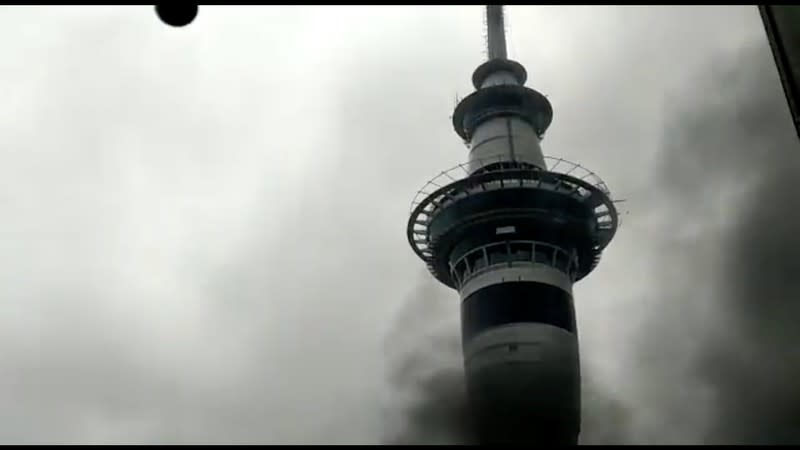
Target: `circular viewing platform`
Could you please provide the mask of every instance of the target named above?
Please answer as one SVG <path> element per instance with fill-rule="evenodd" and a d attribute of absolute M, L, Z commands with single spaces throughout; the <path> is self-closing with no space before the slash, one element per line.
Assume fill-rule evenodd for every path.
<path fill-rule="evenodd" d="M 602 251 L 612 239 L 618 226 L 618 216 L 608 188 L 602 180 L 592 172 L 579 165 L 560 158 L 544 157 L 549 170 L 545 171 L 537 168 L 499 165 L 487 160 L 485 166 L 494 166 L 493 170 L 470 175 L 468 163 L 460 164 L 441 173 L 423 186 L 412 201 L 411 212 L 407 228 L 407 236 L 410 244 L 419 257 L 425 261 L 430 271 L 443 283 L 454 288 L 460 284 L 448 260 L 451 242 L 443 246 L 441 235 L 432 237 L 431 225 L 440 213 L 450 214 L 463 203 L 458 201 L 493 192 L 517 190 L 530 193 L 532 200 L 538 195 L 562 196 L 573 204 L 580 204 L 582 209 L 589 212 L 592 221 L 591 234 L 591 248 L 582 254 L 578 266 L 569 270 L 571 279 L 577 280 L 584 277 L 596 267 Z M 538 212 L 545 214 L 558 210 L 558 206 Z M 525 204 L 528 193 L 519 200 Z"/>

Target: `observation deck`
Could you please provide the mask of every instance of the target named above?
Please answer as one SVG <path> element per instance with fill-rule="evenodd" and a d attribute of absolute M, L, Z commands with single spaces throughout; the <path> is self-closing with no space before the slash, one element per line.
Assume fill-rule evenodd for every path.
<path fill-rule="evenodd" d="M 544 157 L 549 170 L 501 161 L 482 161 L 481 166 L 492 168 L 469 174 L 469 163 L 463 163 L 443 172 L 426 183 L 413 199 L 407 229 L 407 237 L 413 249 L 439 281 L 454 289 L 459 289 L 470 278 L 495 265 L 547 265 L 563 272 L 574 282 L 588 275 L 598 264 L 603 250 L 613 238 L 618 226 L 618 215 L 607 186 L 597 175 L 582 166 L 560 158 Z"/>

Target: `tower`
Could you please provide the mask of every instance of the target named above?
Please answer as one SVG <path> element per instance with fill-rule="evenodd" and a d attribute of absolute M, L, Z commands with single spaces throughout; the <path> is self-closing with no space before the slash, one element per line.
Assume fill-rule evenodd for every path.
<path fill-rule="evenodd" d="M 528 74 L 521 64 L 506 57 L 502 6 L 486 6 L 488 60 L 476 68 L 471 79 L 476 90 L 458 103 L 453 115 L 453 127 L 469 148 L 468 162 L 442 173 L 423 187 L 415 198 L 407 228 L 408 241 L 436 279 L 459 292 L 461 303 L 461 334 L 468 393 L 479 439 L 484 443 L 546 442 L 576 444 L 580 427 L 580 379 L 578 339 L 571 286 L 596 268 L 600 255 L 615 234 L 618 221 L 616 210 L 604 183 L 591 172 L 574 163 L 543 156 L 540 143 L 554 113 L 549 102 L 542 94 L 524 86 Z"/>

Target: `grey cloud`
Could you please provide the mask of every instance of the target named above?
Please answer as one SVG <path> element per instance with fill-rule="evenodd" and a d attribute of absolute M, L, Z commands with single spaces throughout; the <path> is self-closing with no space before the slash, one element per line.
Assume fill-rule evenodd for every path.
<path fill-rule="evenodd" d="M 797 336 L 789 324 L 796 315 L 796 282 L 792 273 L 796 223 L 791 207 L 798 202 L 790 189 L 800 166 L 800 154 L 766 41 L 715 57 L 680 96 L 687 106 L 678 109 L 669 121 L 652 198 L 664 201 L 664 221 L 657 232 L 668 237 L 660 264 L 662 279 L 651 294 L 655 299 L 640 349 L 641 379 L 651 378 L 648 400 L 659 425 L 649 431 L 648 440 L 719 443 L 797 443 L 795 411 L 800 401 L 792 380 L 799 367 L 792 348 Z M 702 98 L 704 103 L 689 108 L 689 99 Z"/>

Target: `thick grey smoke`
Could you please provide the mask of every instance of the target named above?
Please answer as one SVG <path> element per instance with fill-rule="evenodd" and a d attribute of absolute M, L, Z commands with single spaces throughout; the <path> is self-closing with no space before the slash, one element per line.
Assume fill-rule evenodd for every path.
<path fill-rule="evenodd" d="M 796 349 L 800 331 L 796 324 L 800 316 L 798 264 L 800 217 L 797 213 L 800 201 L 795 188 L 800 169 L 800 151 L 768 47 L 763 42 L 717 59 L 676 102 L 695 100 L 693 108 L 678 107 L 666 127 L 657 175 L 658 187 L 649 201 L 657 202 L 662 225 L 658 233 L 667 238 L 662 247 L 663 257 L 657 266 L 661 276 L 651 318 L 640 332 L 643 340 L 639 353 L 640 378 L 652 380 L 642 401 L 650 406 L 651 421 L 633 440 L 660 442 L 783 444 L 800 442 L 800 388 L 796 382 L 800 369 L 800 353 Z"/>
<path fill-rule="evenodd" d="M 458 326 L 457 298 L 446 298 L 436 295 L 434 280 L 425 272 L 424 277 L 402 306 L 385 340 L 389 388 L 393 394 L 391 404 L 386 405 L 387 426 L 383 442 L 387 444 L 473 444 L 477 442 L 471 431 L 464 380 L 460 336 Z"/>
<path fill-rule="evenodd" d="M 457 309 L 449 306 L 457 304 L 457 298 L 448 299 L 436 294 L 434 282 L 426 272 L 426 277 L 407 298 L 386 338 L 385 350 L 388 360 L 388 375 L 389 389 L 392 393 L 392 402 L 386 406 L 385 416 L 387 424 L 383 444 L 478 444 L 478 439 L 472 426 L 465 388 Z M 595 379 L 593 373 L 584 367 L 583 383 L 584 417 L 581 442 L 585 444 L 612 444 L 620 441 L 620 435 L 627 432 L 630 410 Z M 609 421 L 615 425 L 608 427 Z"/>
<path fill-rule="evenodd" d="M 427 272 L 419 276 L 421 280 L 405 300 L 385 338 L 385 353 L 387 357 L 388 388 L 391 393 L 390 402 L 385 405 L 384 415 L 387 425 L 383 440 L 384 444 L 478 444 L 471 421 L 465 388 L 458 320 L 458 298 L 448 291 L 452 299 L 437 292 L 436 282 Z M 581 444 L 612 444 L 618 442 L 628 432 L 631 410 L 604 385 L 600 384 L 590 367 L 583 366 L 583 388 L 584 418 L 582 426 Z"/>

